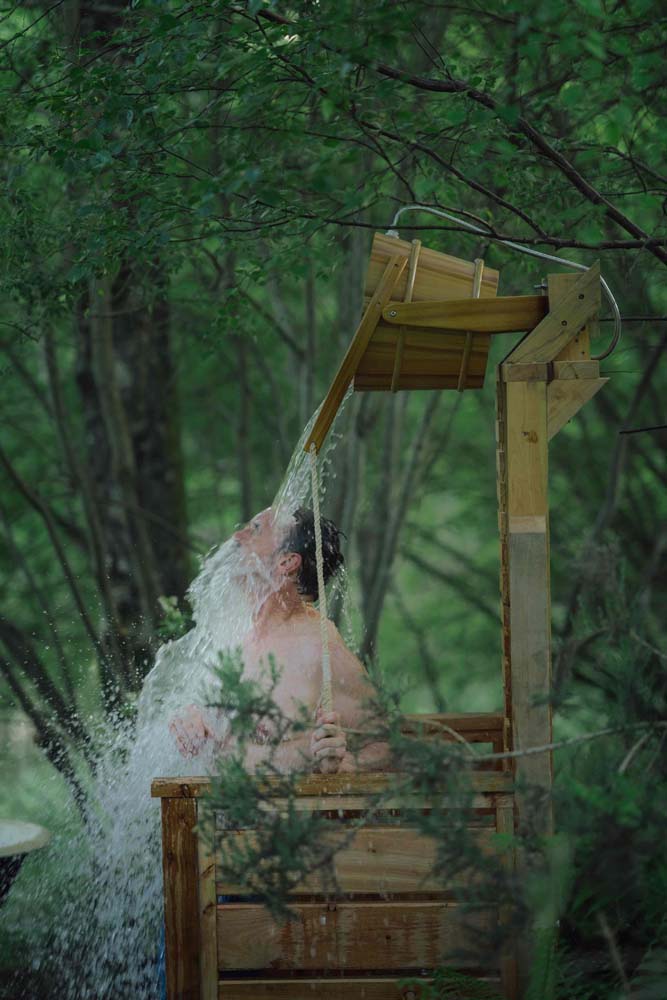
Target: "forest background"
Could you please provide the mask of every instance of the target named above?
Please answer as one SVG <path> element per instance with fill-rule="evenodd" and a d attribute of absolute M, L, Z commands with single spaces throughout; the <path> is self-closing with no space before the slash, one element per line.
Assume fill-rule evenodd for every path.
<path fill-rule="evenodd" d="M 666 17 L 648 0 L 454 3 L 382 0 L 299 3 L 61 2 L 8 5 L 2 12 L 2 318 L 0 322 L 2 437 L 0 679 L 3 773 L 1 813 L 51 825 L 104 714 L 131 707 L 160 642 L 181 630 L 188 613 L 185 591 L 202 555 L 272 499 L 305 421 L 322 398 L 356 325 L 371 234 L 386 229 L 399 206 L 415 202 L 471 213 L 494 234 L 587 264 L 598 259 L 626 317 L 621 344 L 601 366 L 612 381 L 552 442 L 550 465 L 556 735 L 565 738 L 623 723 L 629 731 L 560 755 L 563 810 L 584 820 L 571 914 L 573 940 L 601 948 L 614 990 L 664 948 L 666 871 L 651 839 L 665 819 L 663 731 L 632 728 L 665 721 L 667 282 L 667 173 L 661 129 L 667 95 Z M 404 710 L 492 711 L 501 707 L 493 377 L 480 393 L 358 394 L 346 408 L 324 509 L 346 533 L 351 613 L 361 655 L 400 687 Z M 520 255 L 417 212 L 400 235 L 501 270 L 500 294 L 529 294 L 556 266 Z M 65 783 L 44 794 L 43 776 L 55 767 Z M 604 832 L 611 846 L 586 878 Z M 612 330 L 605 314 L 595 348 L 602 350 Z M 505 337 L 489 359 L 493 366 L 515 340 Z"/>

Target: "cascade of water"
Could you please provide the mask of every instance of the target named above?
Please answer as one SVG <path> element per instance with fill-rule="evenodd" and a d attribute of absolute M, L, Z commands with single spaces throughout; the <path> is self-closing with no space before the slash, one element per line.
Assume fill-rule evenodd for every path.
<path fill-rule="evenodd" d="M 149 798 L 150 781 L 156 776 L 207 774 L 214 765 L 212 750 L 187 760 L 180 754 L 167 722 L 188 704 L 210 703 L 219 652 L 238 648 L 252 624 L 253 614 L 275 586 L 260 563 L 250 571 L 231 539 L 208 553 L 188 591 L 195 625 L 186 635 L 162 645 L 138 699 L 135 722 L 119 718 L 104 729 L 94 780 L 90 780 L 83 824 L 73 804 L 66 828 L 56 832 L 43 865 L 44 875 L 33 903 L 35 925 L 30 927 L 32 968 L 45 970 L 64 1000 L 102 1000 L 124 998 L 151 1000 L 159 995 L 157 962 L 162 920 L 162 885 L 158 803 Z M 310 471 L 304 445 L 315 415 L 303 432 L 272 506 L 275 518 L 286 521 L 298 506 L 310 506 Z M 15 999 L 34 1000 L 17 982 Z"/>

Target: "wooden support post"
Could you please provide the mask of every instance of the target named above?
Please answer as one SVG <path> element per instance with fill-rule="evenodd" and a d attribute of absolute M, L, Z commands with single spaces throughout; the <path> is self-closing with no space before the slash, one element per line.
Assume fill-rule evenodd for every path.
<path fill-rule="evenodd" d="M 507 574 L 504 613 L 509 625 L 504 627 L 506 687 L 511 717 L 510 732 L 513 750 L 520 750 L 552 742 L 551 707 L 546 703 L 551 687 L 548 497 L 547 383 L 543 381 L 504 381 L 499 377 L 498 388 L 504 401 L 505 491 L 506 510 L 502 519 L 505 528 L 504 553 Z M 514 769 L 517 786 L 515 796 L 517 827 L 519 833 L 534 831 L 547 835 L 554 831 L 551 800 L 552 770 L 551 754 L 547 752 L 514 758 Z M 533 936 L 517 942 L 515 996 L 525 997 L 533 956 Z M 530 861 L 521 851 L 517 851 L 516 863 L 521 881 L 530 878 Z"/>
<path fill-rule="evenodd" d="M 507 430 L 507 505 L 511 651 L 512 728 L 515 751 L 552 742 L 551 708 L 545 702 L 550 694 L 551 678 L 551 647 L 547 475 L 547 385 L 542 382 L 506 382 Z M 518 781 L 544 791 L 544 804 L 539 816 L 527 816 L 528 799 L 520 794 L 517 800 L 520 828 L 536 824 L 545 834 L 552 831 L 551 807 L 549 799 L 552 777 L 551 753 L 547 752 L 516 758 L 516 775 Z"/>
<path fill-rule="evenodd" d="M 193 830 L 197 820 L 196 801 L 192 798 L 162 798 L 162 813 L 163 879 L 164 889 L 167 998 L 171 1000 L 200 1000 L 200 975 L 199 952 L 200 942 L 198 900 L 192 889 L 197 883 L 199 872 L 197 838 Z"/>
<path fill-rule="evenodd" d="M 505 1000 L 517 1000 L 518 995 L 517 963 L 515 934 L 512 927 L 513 921 L 512 906 L 502 907 L 499 916 L 501 927 L 507 935 L 507 940 L 505 944 L 501 958 L 501 985 Z M 498 796 L 496 800 L 496 832 L 505 835 L 514 836 L 514 804 L 511 796 Z M 513 875 L 515 868 L 515 851 L 514 846 L 508 846 L 503 854 L 503 865 L 509 877 Z"/>
<path fill-rule="evenodd" d="M 217 1000 L 218 996 L 217 920 L 217 907 L 215 871 L 215 853 L 214 846 L 207 843 L 206 834 L 198 829 L 199 915 L 200 941 L 200 958 L 201 1000 Z"/>

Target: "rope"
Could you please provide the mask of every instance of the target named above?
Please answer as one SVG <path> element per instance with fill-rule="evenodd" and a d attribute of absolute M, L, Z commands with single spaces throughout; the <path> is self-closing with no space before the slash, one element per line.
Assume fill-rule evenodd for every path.
<path fill-rule="evenodd" d="M 309 450 L 313 506 L 319 605 L 320 626 L 322 650 L 322 664 L 321 703 L 324 712 L 332 712 L 332 692 L 329 646 L 328 620 L 324 572 L 323 552 L 317 464 L 317 452 L 315 443 L 312 443 Z"/>

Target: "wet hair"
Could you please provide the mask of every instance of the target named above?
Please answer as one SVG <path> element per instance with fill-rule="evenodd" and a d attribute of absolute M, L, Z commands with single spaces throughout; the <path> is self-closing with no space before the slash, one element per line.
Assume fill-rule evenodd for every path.
<path fill-rule="evenodd" d="M 318 591 L 314 515 L 312 510 L 302 507 L 294 511 L 294 525 L 290 528 L 281 549 L 286 552 L 295 552 L 301 556 L 301 565 L 297 581 L 298 590 L 303 595 L 318 599 Z M 340 568 L 345 563 L 340 548 L 340 532 L 331 520 L 321 517 L 321 524 L 324 578 L 325 584 Z"/>

